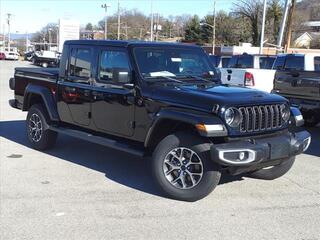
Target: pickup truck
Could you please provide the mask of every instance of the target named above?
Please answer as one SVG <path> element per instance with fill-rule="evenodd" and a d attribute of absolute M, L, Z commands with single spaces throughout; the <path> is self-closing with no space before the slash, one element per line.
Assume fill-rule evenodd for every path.
<path fill-rule="evenodd" d="M 58 133 L 65 134 L 150 159 L 150 168 L 156 184 L 163 193 L 172 198 L 187 201 L 196 201 L 206 196 L 218 185 L 222 171 L 235 175 L 246 173 L 253 177 L 265 179 L 275 179 L 285 174 L 292 167 L 296 156 L 307 149 L 312 139 L 307 131 L 290 132 L 289 128 L 303 124 L 303 120 L 298 109 L 290 107 L 288 101 L 280 96 L 245 88 L 222 86 L 216 72 L 204 50 L 199 47 L 181 44 L 120 41 L 74 40 L 65 42 L 59 69 L 16 68 L 14 77 L 8 82 L 16 97 L 8 102 L 11 106 L 28 112 L 26 120 L 27 138 L 33 148 L 43 150 L 54 146 Z"/>
<path fill-rule="evenodd" d="M 320 54 L 283 54 L 278 56 L 274 64 L 274 67 L 277 71 L 275 75 L 274 86 L 274 92 L 283 96 L 290 100 L 290 103 L 299 107 L 305 119 L 305 124 L 308 126 L 312 126 L 317 125 L 320 121 Z"/>
<path fill-rule="evenodd" d="M 222 83 L 234 86 L 243 86 L 260 90 L 270 93 L 273 88 L 273 83 L 275 72 L 276 71 L 271 69 L 276 56 L 260 55 L 254 55 L 244 54 L 242 55 L 235 55 L 231 58 L 227 67 L 220 69 L 221 73 L 221 79 Z"/>

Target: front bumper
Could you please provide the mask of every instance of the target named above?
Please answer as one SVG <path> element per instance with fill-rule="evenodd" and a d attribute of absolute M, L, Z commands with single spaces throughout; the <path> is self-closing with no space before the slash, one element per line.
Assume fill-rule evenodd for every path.
<path fill-rule="evenodd" d="M 251 167 L 255 165 L 261 165 L 265 166 L 270 165 L 275 165 L 281 161 L 297 155 L 307 150 L 311 142 L 311 135 L 306 131 L 302 131 L 297 133 L 292 133 L 288 132 L 282 135 L 262 138 L 249 139 L 236 141 L 231 141 L 227 143 L 212 145 L 210 151 L 212 160 L 223 166 L 230 167 Z"/>

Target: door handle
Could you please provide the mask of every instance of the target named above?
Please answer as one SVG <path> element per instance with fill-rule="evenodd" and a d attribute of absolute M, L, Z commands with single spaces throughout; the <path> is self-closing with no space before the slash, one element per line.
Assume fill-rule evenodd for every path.
<path fill-rule="evenodd" d="M 233 70 L 229 69 L 226 71 L 230 74 L 233 72 L 231 71 Z"/>

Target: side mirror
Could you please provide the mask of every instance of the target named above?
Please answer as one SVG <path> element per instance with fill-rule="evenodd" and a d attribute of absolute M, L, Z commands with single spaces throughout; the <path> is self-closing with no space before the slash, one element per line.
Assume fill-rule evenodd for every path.
<path fill-rule="evenodd" d="M 113 68 L 112 71 L 112 76 L 113 82 L 118 83 L 126 84 L 131 83 L 132 79 L 132 74 L 130 70 L 125 68 Z"/>

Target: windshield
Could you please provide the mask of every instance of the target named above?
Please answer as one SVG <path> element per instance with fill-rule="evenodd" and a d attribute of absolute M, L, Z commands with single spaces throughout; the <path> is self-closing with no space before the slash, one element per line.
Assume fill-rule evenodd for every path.
<path fill-rule="evenodd" d="M 141 75 L 146 79 L 167 78 L 182 78 L 199 77 L 208 79 L 214 77 L 215 71 L 214 67 L 210 64 L 206 55 L 201 49 L 187 48 L 161 47 L 163 48 L 145 47 L 136 47 L 134 51 L 135 58 Z"/>

